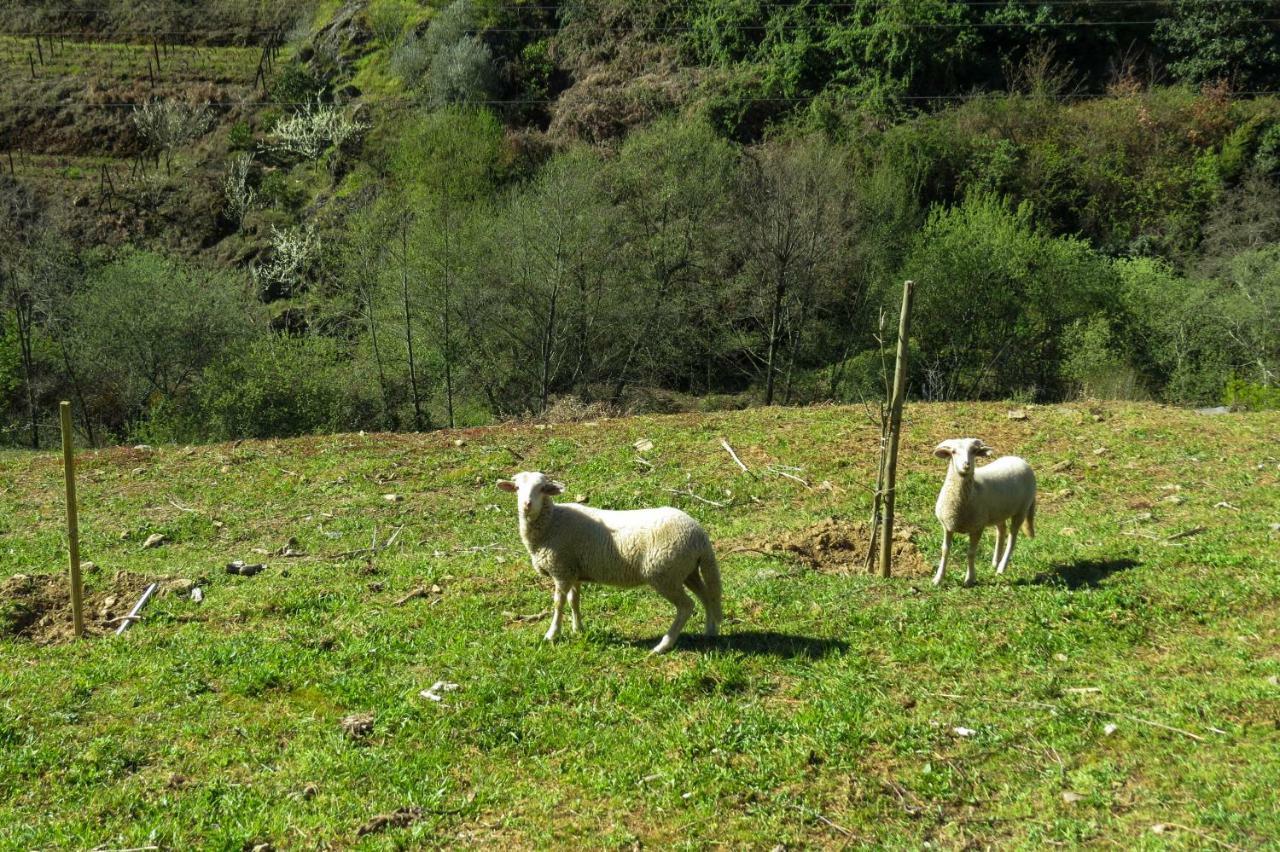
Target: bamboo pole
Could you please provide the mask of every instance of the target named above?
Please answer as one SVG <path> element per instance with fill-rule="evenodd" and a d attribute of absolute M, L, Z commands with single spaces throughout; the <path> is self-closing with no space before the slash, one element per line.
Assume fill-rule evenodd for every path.
<path fill-rule="evenodd" d="M 884 506 L 880 539 L 880 575 L 886 578 L 891 575 L 894 511 L 896 492 L 896 468 L 902 407 L 904 402 L 907 378 L 909 321 L 915 283 L 908 279 L 904 284 L 896 358 L 895 374 L 890 414 L 887 455 L 884 482 Z"/>
<path fill-rule="evenodd" d="M 70 577 L 74 633 L 75 637 L 82 637 L 84 633 L 81 572 L 78 536 L 78 525 L 74 462 L 73 438 L 70 402 L 62 401 L 60 405 L 60 412 L 67 510 Z"/>

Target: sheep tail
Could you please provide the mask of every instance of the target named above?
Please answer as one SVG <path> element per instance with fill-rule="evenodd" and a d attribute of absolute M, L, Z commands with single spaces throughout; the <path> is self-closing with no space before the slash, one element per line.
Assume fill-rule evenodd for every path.
<path fill-rule="evenodd" d="M 717 636 L 722 618 L 722 585 L 718 563 L 712 546 L 708 541 L 699 559 L 699 569 L 702 581 L 706 591 L 706 632 L 708 636 Z"/>
<path fill-rule="evenodd" d="M 1034 497 L 1032 501 L 1025 520 L 1025 529 L 1028 537 L 1035 538 L 1035 519 L 1036 501 Z"/>

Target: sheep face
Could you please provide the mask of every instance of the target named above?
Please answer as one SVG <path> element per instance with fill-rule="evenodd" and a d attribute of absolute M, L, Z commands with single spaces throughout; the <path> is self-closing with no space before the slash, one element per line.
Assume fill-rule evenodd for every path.
<path fill-rule="evenodd" d="M 978 456 L 989 457 L 995 452 L 978 438 L 960 438 L 945 440 L 937 446 L 934 451 L 935 456 L 949 460 L 950 465 L 960 477 L 972 478 L 975 467 L 975 461 Z"/>
<path fill-rule="evenodd" d="M 530 521 L 536 519 L 550 502 L 551 498 L 562 493 L 565 486 L 561 483 L 551 479 L 541 472 L 520 472 L 510 480 L 499 480 L 497 484 L 500 489 L 518 494 L 518 505 L 521 516 Z"/>

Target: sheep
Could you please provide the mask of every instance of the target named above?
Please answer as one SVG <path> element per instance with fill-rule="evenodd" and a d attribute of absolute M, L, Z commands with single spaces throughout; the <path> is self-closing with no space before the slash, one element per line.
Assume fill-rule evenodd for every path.
<path fill-rule="evenodd" d="M 969 534 L 968 565 L 963 585 L 970 586 L 975 582 L 975 557 L 979 541 L 986 526 L 996 526 L 997 540 L 992 561 L 997 574 L 1002 574 L 1010 562 L 1020 527 L 1025 523 L 1028 536 L 1033 538 L 1036 503 L 1036 480 L 1033 470 L 1025 460 L 1013 456 L 1003 457 L 979 469 L 975 465 L 976 456 L 990 457 L 994 451 L 979 439 L 962 438 L 943 441 L 934 450 L 935 455 L 949 460 L 948 472 L 935 507 L 935 514 L 944 529 L 941 561 L 932 582 L 936 587 L 943 579 L 953 535 L 957 533 Z"/>
<path fill-rule="evenodd" d="M 670 507 L 625 511 L 606 511 L 575 503 L 557 504 L 551 498 L 562 493 L 565 485 L 538 472 L 520 472 L 510 480 L 500 480 L 497 487 L 518 494 L 519 531 L 536 570 L 554 579 L 553 618 L 544 638 L 554 642 L 560 629 L 564 601 L 568 599 L 575 633 L 583 628 L 579 608 L 579 586 L 584 580 L 627 588 L 648 584 L 676 607 L 675 621 L 650 653 L 661 654 L 673 648 L 694 607 L 683 586 L 699 598 L 706 613 L 705 635 L 716 637 L 722 616 L 720 573 L 710 538 L 696 520 L 684 512 Z"/>

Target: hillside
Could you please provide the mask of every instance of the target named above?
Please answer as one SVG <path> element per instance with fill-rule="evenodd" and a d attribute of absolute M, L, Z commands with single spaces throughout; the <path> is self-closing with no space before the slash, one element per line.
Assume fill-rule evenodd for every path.
<path fill-rule="evenodd" d="M 0 444 L 38 448 L 56 439 L 52 411 L 67 398 L 89 443 L 181 442 L 471 426 L 590 410 L 617 414 L 868 400 L 882 394 L 882 314 L 895 315 L 902 279 L 919 282 L 909 395 L 926 401 L 1105 398 L 1259 409 L 1280 407 L 1280 21 L 1259 4 L 1202 0 L 1006 2 L 696 3 L 356 0 L 302 4 L 224 0 L 213 4 L 86 2 L 0 4 L 0 338 Z"/>
<path fill-rule="evenodd" d="M 1275 705 L 1280 693 L 1280 577 L 1274 564 L 1280 519 L 1280 418 L 1274 412 L 1209 416 L 1155 404 L 1029 405 L 1026 420 L 1008 419 L 1004 404 L 909 404 L 906 414 L 899 495 L 902 573 L 884 581 L 856 570 L 877 434 L 860 407 L 824 406 L 454 430 L 92 450 L 80 454 L 81 528 L 94 635 L 72 644 L 52 621 L 63 584 L 61 471 L 52 454 L 0 452 L 0 845 L 25 848 L 475 845 L 750 846 L 1091 845 L 1258 848 L 1280 833 Z M 491 483 L 519 468 L 548 470 L 593 505 L 623 508 L 671 502 L 701 518 L 715 539 L 725 574 L 726 635 L 713 645 L 697 638 L 698 616 L 671 656 L 645 656 L 669 611 L 652 593 L 585 588 L 586 635 L 541 645 L 551 592 L 521 551 L 512 500 Z M 1040 473 L 1038 538 L 1021 542 L 1010 573 L 998 578 L 980 562 L 977 587 L 964 590 L 954 569 L 940 590 L 927 583 L 941 537 L 931 509 L 943 471 L 929 450 L 956 434 L 980 435 L 1001 452 L 1023 454 Z M 124 638 L 101 635 L 149 579 L 168 584 Z M 230 576 L 223 567 L 233 559 L 267 563 L 258 576 Z M 372 730 L 344 735 L 343 718 L 372 713 Z M 419 695 L 439 680 L 459 684 L 438 703 Z M 726 437 L 754 475 L 743 474 L 718 444 Z"/>

